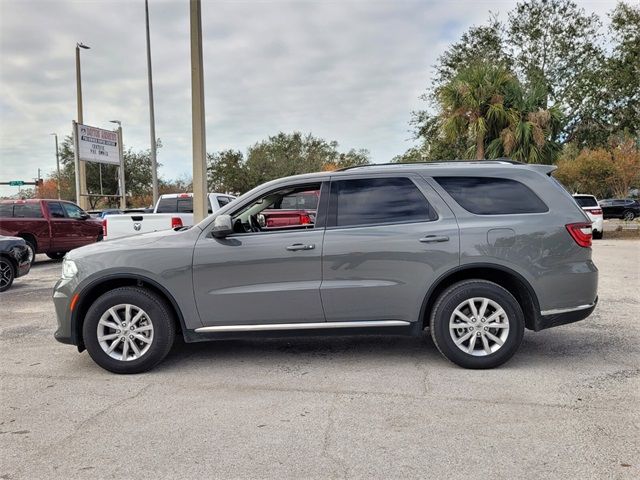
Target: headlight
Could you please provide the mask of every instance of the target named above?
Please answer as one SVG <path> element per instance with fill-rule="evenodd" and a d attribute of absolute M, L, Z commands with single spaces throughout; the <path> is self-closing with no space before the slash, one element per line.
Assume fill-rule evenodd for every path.
<path fill-rule="evenodd" d="M 62 265 L 62 277 L 68 279 L 73 278 L 78 272 L 77 266 L 74 261 L 67 258 L 64 258 Z"/>

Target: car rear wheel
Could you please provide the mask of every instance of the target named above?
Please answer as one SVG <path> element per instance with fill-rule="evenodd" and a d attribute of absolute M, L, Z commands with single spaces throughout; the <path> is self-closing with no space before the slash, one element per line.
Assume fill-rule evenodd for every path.
<path fill-rule="evenodd" d="M 67 252 L 54 252 L 52 253 L 48 253 L 46 254 L 50 259 L 55 260 L 59 260 L 63 258 L 66 253 Z"/>
<path fill-rule="evenodd" d="M 635 217 L 634 211 L 628 210 L 623 213 L 623 219 L 626 221 L 632 221 Z"/>
<path fill-rule="evenodd" d="M 462 367 L 476 369 L 492 368 L 503 364 L 515 354 L 522 340 L 524 332 L 524 318 L 520 305 L 510 292 L 495 283 L 483 280 L 467 280 L 452 285 L 439 296 L 431 313 L 430 328 L 432 337 L 438 349 L 446 358 Z"/>
<path fill-rule="evenodd" d="M 593 239 L 602 239 L 603 237 L 603 232 L 598 230 L 593 230 L 592 237 L 593 235 Z"/>
<path fill-rule="evenodd" d="M 15 269 L 13 263 L 9 260 L 5 258 L 0 258 L 0 292 L 4 292 L 10 288 L 14 280 L 15 276 Z"/>
<path fill-rule="evenodd" d="M 97 299 L 88 310 L 83 327 L 83 335 L 85 346 L 91 357 L 99 366 L 114 373 L 127 374 L 144 372 L 152 368 L 165 358 L 174 342 L 175 334 L 175 324 L 171 310 L 164 300 L 150 291 L 136 287 L 122 287 L 106 293 Z"/>

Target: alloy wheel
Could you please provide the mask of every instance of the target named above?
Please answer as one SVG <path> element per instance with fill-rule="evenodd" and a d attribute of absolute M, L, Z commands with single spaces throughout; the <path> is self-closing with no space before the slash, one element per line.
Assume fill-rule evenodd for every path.
<path fill-rule="evenodd" d="M 454 309 L 449 322 L 449 330 L 451 337 L 455 344 L 461 351 L 474 356 L 485 356 L 493 354 L 503 346 L 509 336 L 509 320 L 504 309 L 496 302 L 490 299 L 482 297 L 475 297 L 463 301 Z"/>
<path fill-rule="evenodd" d="M 10 285 L 12 281 L 13 277 L 13 271 L 12 267 L 7 260 L 2 259 L 0 262 L 0 288 L 4 289 Z"/>
<path fill-rule="evenodd" d="M 137 360 L 147 353 L 153 342 L 153 336 L 154 330 L 152 321 L 145 311 L 133 304 L 120 304 L 112 307 L 103 313 L 97 325 L 97 336 L 98 342 L 104 352 L 112 358 L 122 361 L 128 361 Z"/>

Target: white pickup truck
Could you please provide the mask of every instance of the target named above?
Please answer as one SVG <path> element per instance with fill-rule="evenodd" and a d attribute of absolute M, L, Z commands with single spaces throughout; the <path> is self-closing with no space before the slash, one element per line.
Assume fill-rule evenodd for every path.
<path fill-rule="evenodd" d="M 107 240 L 127 236 L 193 225 L 193 193 L 181 193 L 179 194 L 169 194 L 161 195 L 156 204 L 153 213 L 142 213 L 107 215 L 103 220 L 103 239 Z M 211 214 L 236 198 L 231 195 L 211 192 L 208 196 L 208 213 Z"/>

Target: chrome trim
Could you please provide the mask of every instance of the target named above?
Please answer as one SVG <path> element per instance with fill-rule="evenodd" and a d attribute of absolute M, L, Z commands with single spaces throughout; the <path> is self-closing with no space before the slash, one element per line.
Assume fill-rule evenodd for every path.
<path fill-rule="evenodd" d="M 408 326 L 411 322 L 403 321 L 388 320 L 386 321 L 356 321 L 334 322 L 299 323 L 277 324 L 230 325 L 212 326 L 196 328 L 195 333 L 220 332 L 264 331 L 291 330 L 325 329 L 338 328 L 380 327 L 404 326 Z"/>
<path fill-rule="evenodd" d="M 566 313 L 583 310 L 594 307 L 595 306 L 595 302 L 591 304 L 582 305 L 575 307 L 564 308 L 554 309 L 543 311 L 540 312 L 542 316 L 554 315 L 559 314 Z"/>

